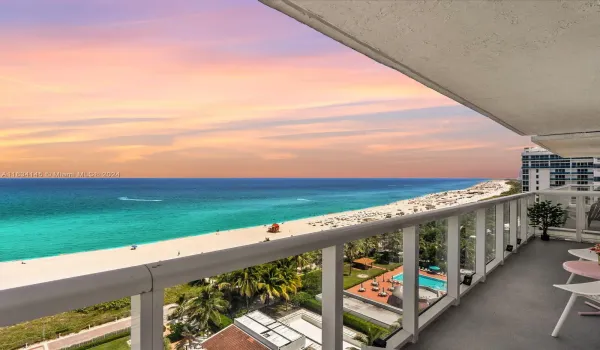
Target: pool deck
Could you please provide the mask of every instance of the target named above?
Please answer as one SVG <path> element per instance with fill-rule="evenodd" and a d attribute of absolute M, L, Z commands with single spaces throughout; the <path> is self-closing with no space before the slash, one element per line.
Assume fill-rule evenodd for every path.
<path fill-rule="evenodd" d="M 378 302 L 378 303 L 387 304 L 387 300 L 391 292 L 388 292 L 388 296 L 383 297 L 378 295 L 379 291 L 373 291 L 371 288 L 371 280 L 366 280 L 368 281 L 363 282 L 363 286 L 366 290 L 363 292 L 359 292 L 360 284 L 353 287 L 347 289 L 346 291 L 352 294 Z M 392 277 L 403 273 L 403 265 L 391 271 L 389 271 L 377 277 L 377 280 L 380 284 L 380 291 L 383 286 L 386 290 L 393 285 L 386 280 L 393 278 Z M 446 275 L 433 274 L 420 270 L 420 275 L 429 277 L 440 280 L 445 282 L 447 279 Z M 420 308 L 426 308 L 428 305 L 425 303 L 421 303 Z M 387 282 L 382 282 L 382 280 L 386 281 Z"/>

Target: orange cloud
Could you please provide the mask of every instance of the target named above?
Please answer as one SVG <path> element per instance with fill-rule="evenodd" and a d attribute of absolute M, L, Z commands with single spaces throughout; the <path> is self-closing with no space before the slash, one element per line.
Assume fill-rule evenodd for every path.
<path fill-rule="evenodd" d="M 46 28 L 14 29 L 0 34 L 0 47 L 11 47 L 0 54 L 0 168 L 7 171 L 26 168 L 36 172 L 41 165 L 60 171 L 82 171 L 81 167 L 108 168 L 132 176 L 400 176 L 413 173 L 392 173 L 386 165 L 391 154 L 405 152 L 444 152 L 455 157 L 458 151 L 476 152 L 481 147 L 515 149 L 525 142 L 480 116 L 476 116 L 452 101 L 392 70 L 335 43 L 320 50 L 301 48 L 302 39 L 314 34 L 309 30 L 276 15 L 270 22 L 261 8 L 223 9 L 216 12 L 188 11 L 175 5 L 153 16 L 73 27 L 63 25 Z M 455 168 L 433 169 L 422 163 L 419 169 L 432 171 L 428 176 L 446 176 L 460 173 Z M 239 19 L 229 26 L 222 26 L 224 19 Z M 277 44 L 288 48 L 291 53 L 276 49 Z M 276 162 L 285 162 L 286 167 L 272 167 Z M 464 131 L 477 131 L 467 138 Z"/>

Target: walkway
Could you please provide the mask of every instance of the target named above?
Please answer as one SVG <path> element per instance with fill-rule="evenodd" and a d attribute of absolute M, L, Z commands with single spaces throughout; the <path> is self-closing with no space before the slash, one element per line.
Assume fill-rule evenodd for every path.
<path fill-rule="evenodd" d="M 110 333 L 126 329 L 131 326 L 131 317 L 127 317 L 122 319 L 94 327 L 88 330 L 84 330 L 78 333 L 71 334 L 60 338 L 33 345 L 27 348 L 27 350 L 59 350 L 71 346 L 86 342 Z M 163 322 L 166 323 L 168 314 L 171 314 L 167 311 L 177 304 L 170 304 L 165 306 L 164 307 L 164 318 Z"/>

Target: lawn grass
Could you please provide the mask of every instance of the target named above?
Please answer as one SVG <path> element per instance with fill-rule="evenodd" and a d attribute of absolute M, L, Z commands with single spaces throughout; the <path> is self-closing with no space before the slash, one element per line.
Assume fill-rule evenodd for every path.
<path fill-rule="evenodd" d="M 71 311 L 22 323 L 8 327 L 0 328 L 0 349 L 12 350 L 22 348 L 26 343 L 30 344 L 39 342 L 43 340 L 42 336 L 45 328 L 45 340 L 57 338 L 59 333 L 63 335 L 76 332 L 88 328 L 88 324 L 94 326 L 113 321 L 117 318 L 129 317 L 130 313 L 129 308 L 123 308 L 116 310 L 101 311 L 99 310 L 87 313 L 83 313 Z"/>
<path fill-rule="evenodd" d="M 127 343 L 130 337 L 129 336 L 125 336 L 125 337 L 120 338 L 107 343 L 96 346 L 92 348 L 89 349 L 91 350 L 130 350 L 130 346 Z"/>
<path fill-rule="evenodd" d="M 42 318 L 8 327 L 0 328 L 0 349 L 5 350 L 10 350 L 22 348 L 26 344 L 42 342 L 44 331 L 46 340 L 57 338 L 59 333 L 63 335 L 75 333 L 87 328 L 89 325 L 94 326 L 113 321 L 117 318 L 122 318 L 130 316 L 130 308 L 127 306 L 118 309 L 100 310 L 92 310 L 85 313 L 74 311 L 70 311 L 47 317 Z M 165 289 L 165 304 L 175 303 L 181 294 L 194 295 L 201 287 L 184 284 Z"/>
<path fill-rule="evenodd" d="M 402 263 L 395 263 L 381 264 L 375 263 L 374 266 L 377 266 L 391 271 L 403 265 Z"/>
<path fill-rule="evenodd" d="M 369 280 L 376 276 L 379 276 L 387 271 L 376 268 L 372 268 L 368 270 L 364 270 L 353 268 L 351 275 L 348 275 L 349 270 L 349 266 L 345 264 L 344 269 L 344 279 L 343 288 L 346 289 L 350 288 L 367 280 Z M 367 278 L 361 278 L 357 276 L 361 274 L 369 275 Z"/>

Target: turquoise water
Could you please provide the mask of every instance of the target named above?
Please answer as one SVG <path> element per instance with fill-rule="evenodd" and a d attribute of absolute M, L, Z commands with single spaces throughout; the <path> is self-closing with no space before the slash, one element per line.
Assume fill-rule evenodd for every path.
<path fill-rule="evenodd" d="M 419 278 L 419 285 L 422 286 L 428 287 L 436 290 L 445 291 L 447 290 L 447 285 L 445 281 L 440 280 L 433 278 L 427 276 L 419 275 L 418 280 Z M 403 274 L 400 274 L 395 276 L 394 275 L 393 279 L 399 281 L 403 281 Z"/>
<path fill-rule="evenodd" d="M 380 205 L 436 192 L 468 188 L 484 179 L 0 179 L 0 261 L 16 260 L 146 243 L 231 229 L 261 225 Z"/>

